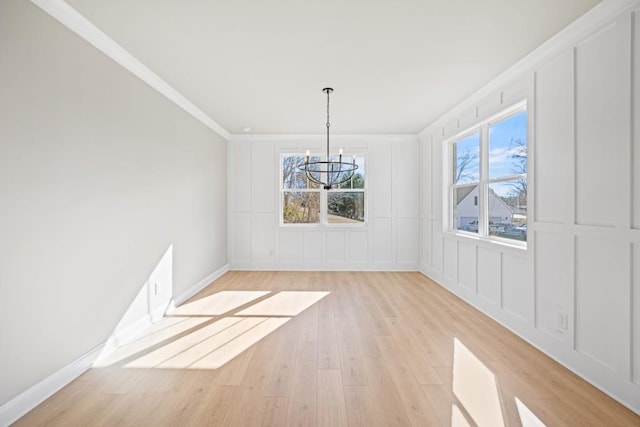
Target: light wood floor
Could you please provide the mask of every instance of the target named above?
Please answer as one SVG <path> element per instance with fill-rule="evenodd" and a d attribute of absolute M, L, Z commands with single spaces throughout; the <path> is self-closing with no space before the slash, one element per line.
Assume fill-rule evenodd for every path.
<path fill-rule="evenodd" d="M 170 316 L 157 324 L 142 338 L 122 348 L 103 363 L 108 366 L 91 369 L 17 422 L 18 426 L 289 426 L 398 426 L 536 426 L 538 420 L 549 426 L 640 426 L 640 417 L 600 392 L 482 314 L 418 273 L 229 272 Z"/>

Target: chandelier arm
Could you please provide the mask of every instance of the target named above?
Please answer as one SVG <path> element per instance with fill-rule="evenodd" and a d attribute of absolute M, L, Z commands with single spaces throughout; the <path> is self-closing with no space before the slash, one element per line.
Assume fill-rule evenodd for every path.
<path fill-rule="evenodd" d="M 305 168 L 306 175 L 308 179 L 316 184 L 321 185 L 325 185 L 322 181 L 313 176 L 312 171 L 311 171 L 307 168 L 306 170 Z"/>

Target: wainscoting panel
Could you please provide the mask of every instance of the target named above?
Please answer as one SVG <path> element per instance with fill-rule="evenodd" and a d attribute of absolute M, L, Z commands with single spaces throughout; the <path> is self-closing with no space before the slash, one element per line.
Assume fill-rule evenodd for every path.
<path fill-rule="evenodd" d="M 616 21 L 576 46 L 575 50 L 576 64 L 576 125 L 576 224 L 613 227 L 617 221 L 617 212 L 611 207 L 620 205 L 623 201 L 618 171 L 629 156 L 629 98 L 630 88 L 629 69 L 628 32 L 621 22 Z"/>
<path fill-rule="evenodd" d="M 443 272 L 446 279 L 452 283 L 456 283 L 458 279 L 458 251 L 457 249 L 458 243 L 456 239 L 446 238 L 444 240 L 444 268 Z"/>
<path fill-rule="evenodd" d="M 372 232 L 373 245 L 372 252 L 372 261 L 380 263 L 388 263 L 393 261 L 393 255 L 392 222 L 391 218 L 377 218 L 372 220 L 370 225 Z"/>
<path fill-rule="evenodd" d="M 296 263 L 301 261 L 301 246 L 300 242 L 302 235 L 296 231 L 279 231 L 279 261 L 286 263 Z"/>
<path fill-rule="evenodd" d="M 460 242 L 458 246 L 458 284 L 466 290 L 475 294 L 476 288 L 476 274 L 477 270 L 476 247 L 475 245 Z"/>
<path fill-rule="evenodd" d="M 396 261 L 399 263 L 406 263 L 414 265 L 418 263 L 419 243 L 419 235 L 415 232 L 418 228 L 418 218 L 398 218 L 396 221 L 396 249 Z"/>
<path fill-rule="evenodd" d="M 506 253 L 502 253 L 502 303 L 503 309 L 507 312 L 523 321 L 527 321 L 531 319 L 531 314 L 532 306 L 531 302 L 533 293 L 532 290 L 531 278 L 528 272 L 528 267 L 527 258 L 523 256 L 516 256 Z"/>
<path fill-rule="evenodd" d="M 627 299 L 630 280 L 628 274 L 629 268 L 625 266 L 626 253 L 625 246 L 608 239 L 578 237 L 575 242 L 576 276 L 576 349 L 586 355 L 613 370 L 619 370 L 626 346 L 624 332 L 628 327 L 629 300 Z"/>
<path fill-rule="evenodd" d="M 330 263 L 345 263 L 345 231 L 341 230 L 335 231 L 326 231 L 326 243 L 327 247 L 326 252 L 326 261 Z"/>
<path fill-rule="evenodd" d="M 501 256 L 500 252 L 495 251 L 482 247 L 478 247 L 478 263 L 477 267 L 478 273 L 478 294 L 480 298 L 494 305 L 499 306 L 501 297 L 500 292 L 502 284 L 502 277 Z"/>
<path fill-rule="evenodd" d="M 323 244 L 323 231 L 303 231 L 303 258 L 305 263 L 321 263 L 323 260 L 323 255 L 324 251 Z"/>
<path fill-rule="evenodd" d="M 535 265 L 536 315 L 536 327 L 550 335 L 561 339 L 566 336 L 569 325 L 569 310 L 572 306 L 571 295 L 571 285 L 569 275 L 572 266 L 569 262 L 570 246 L 571 241 L 561 234 L 540 232 L 536 232 Z"/>
<path fill-rule="evenodd" d="M 536 116 L 535 125 L 535 205 L 537 221 L 559 223 L 566 221 L 571 201 L 567 196 L 571 191 L 571 168 L 566 166 L 572 164 L 574 100 L 573 79 L 573 56 L 570 50 L 536 72 L 535 112 Z"/>

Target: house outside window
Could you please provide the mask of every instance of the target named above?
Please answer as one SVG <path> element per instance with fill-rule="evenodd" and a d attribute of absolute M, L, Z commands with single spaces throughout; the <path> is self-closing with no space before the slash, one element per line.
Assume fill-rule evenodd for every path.
<path fill-rule="evenodd" d="M 495 117 L 479 124 L 448 142 L 449 152 L 449 229 L 456 232 L 469 233 L 483 237 L 522 242 L 527 241 L 527 116 L 526 103 L 521 103 L 504 111 Z"/>
<path fill-rule="evenodd" d="M 366 179 L 365 156 L 355 154 L 354 159 L 358 167 L 350 181 L 334 186 L 331 190 L 322 190 L 320 186 L 310 181 L 297 167 L 305 161 L 304 156 L 287 154 L 282 154 L 280 163 L 281 175 L 281 225 L 303 225 L 324 224 L 340 226 L 366 225 Z M 310 155 L 310 161 L 316 161 L 322 160 L 320 156 Z"/>

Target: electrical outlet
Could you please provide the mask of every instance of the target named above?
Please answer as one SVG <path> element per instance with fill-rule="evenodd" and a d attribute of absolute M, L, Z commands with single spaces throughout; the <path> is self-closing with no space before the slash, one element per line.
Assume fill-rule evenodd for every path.
<path fill-rule="evenodd" d="M 559 313 L 558 316 L 558 328 L 562 331 L 566 331 L 568 328 L 568 317 L 566 313 Z"/>

